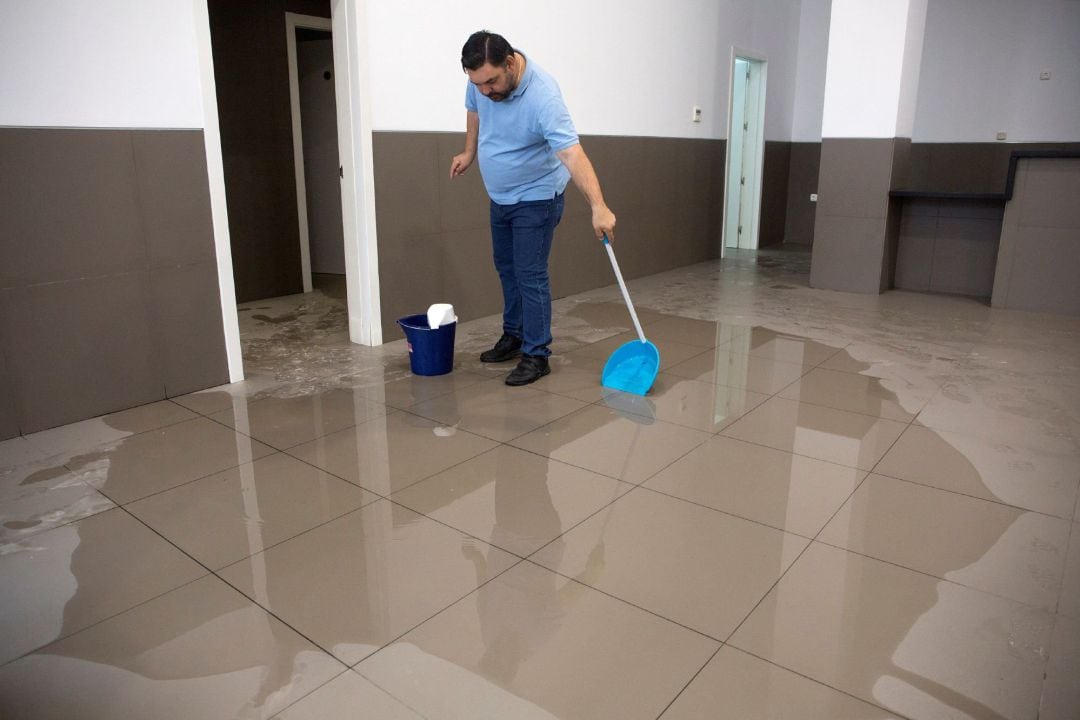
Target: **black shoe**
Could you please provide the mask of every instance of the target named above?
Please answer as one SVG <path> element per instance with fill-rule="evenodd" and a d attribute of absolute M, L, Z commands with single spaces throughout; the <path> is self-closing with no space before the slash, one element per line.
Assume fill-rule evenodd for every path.
<path fill-rule="evenodd" d="M 480 356 L 481 362 L 488 363 L 493 363 L 504 362 L 513 358 L 519 355 L 522 344 L 522 340 L 505 332 L 492 349 L 483 352 Z"/>
<path fill-rule="evenodd" d="M 506 384 L 512 386 L 520 386 L 532 383 L 551 372 L 547 357 L 523 355 L 518 364 L 505 380 Z"/>

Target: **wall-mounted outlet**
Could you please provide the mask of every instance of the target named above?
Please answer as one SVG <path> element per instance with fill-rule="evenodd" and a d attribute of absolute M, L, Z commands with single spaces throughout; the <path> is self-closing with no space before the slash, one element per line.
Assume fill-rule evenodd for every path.
<path fill-rule="evenodd" d="M 997 141 L 1003 141 L 1007 139 L 1007 133 L 1003 131 L 999 132 L 997 132 L 996 137 Z"/>
<path fill-rule="evenodd" d="M 702 109 L 697 106 L 693 106 L 691 114 L 691 121 L 696 123 L 700 123 L 702 119 Z"/>
<path fill-rule="evenodd" d="M 815 193 L 811 193 L 810 196 L 810 201 L 813 202 L 817 202 L 819 196 Z"/>
<path fill-rule="evenodd" d="M 1051 79 L 1051 72 L 1047 70 L 1043 70 L 1045 71 L 1040 72 L 1039 79 L 1043 81 Z"/>

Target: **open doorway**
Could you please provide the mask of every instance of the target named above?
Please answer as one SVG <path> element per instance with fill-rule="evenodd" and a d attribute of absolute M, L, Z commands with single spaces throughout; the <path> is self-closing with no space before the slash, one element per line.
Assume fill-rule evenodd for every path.
<path fill-rule="evenodd" d="M 377 346 L 382 342 L 371 138 L 371 95 L 368 54 L 362 43 L 365 17 L 361 0 L 275 0 L 255 4 L 216 0 L 198 0 L 194 3 L 205 129 L 204 133 L 223 324 L 231 381 L 244 379 L 246 354 L 240 337 L 244 303 L 284 296 L 303 297 L 304 289 L 299 236 L 298 198 L 292 144 L 286 13 L 293 10 L 321 15 L 319 30 L 330 26 L 333 62 L 330 80 L 320 79 L 334 86 L 338 153 L 335 199 L 339 202 L 342 237 L 345 276 L 336 275 L 346 342 Z M 309 204 L 305 172 L 304 205 Z"/>
<path fill-rule="evenodd" d="M 729 102 L 729 115 L 725 185 L 723 249 L 757 249 L 759 236 L 764 140 L 764 122 L 766 71 L 765 58 L 732 48 Z"/>

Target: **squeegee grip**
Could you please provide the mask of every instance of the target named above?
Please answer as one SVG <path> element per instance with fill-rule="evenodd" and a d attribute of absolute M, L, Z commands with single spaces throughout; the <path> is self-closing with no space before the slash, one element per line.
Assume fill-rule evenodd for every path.
<path fill-rule="evenodd" d="M 610 242 L 605 234 L 602 241 L 606 249 L 624 299 L 641 342 L 645 343 L 646 339 L 634 307 Z"/>

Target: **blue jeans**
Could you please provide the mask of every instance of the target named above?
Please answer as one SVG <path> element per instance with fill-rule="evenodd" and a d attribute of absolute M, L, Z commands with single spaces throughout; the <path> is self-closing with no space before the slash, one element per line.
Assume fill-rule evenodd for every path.
<path fill-rule="evenodd" d="M 504 299 L 503 332 L 521 338 L 523 354 L 544 357 L 550 356 L 551 330 L 551 296 L 548 263 L 554 231 L 562 217 L 565 196 L 561 193 L 550 200 L 524 201 L 509 205 L 490 204 L 490 217 L 494 262 L 501 281 Z"/>

